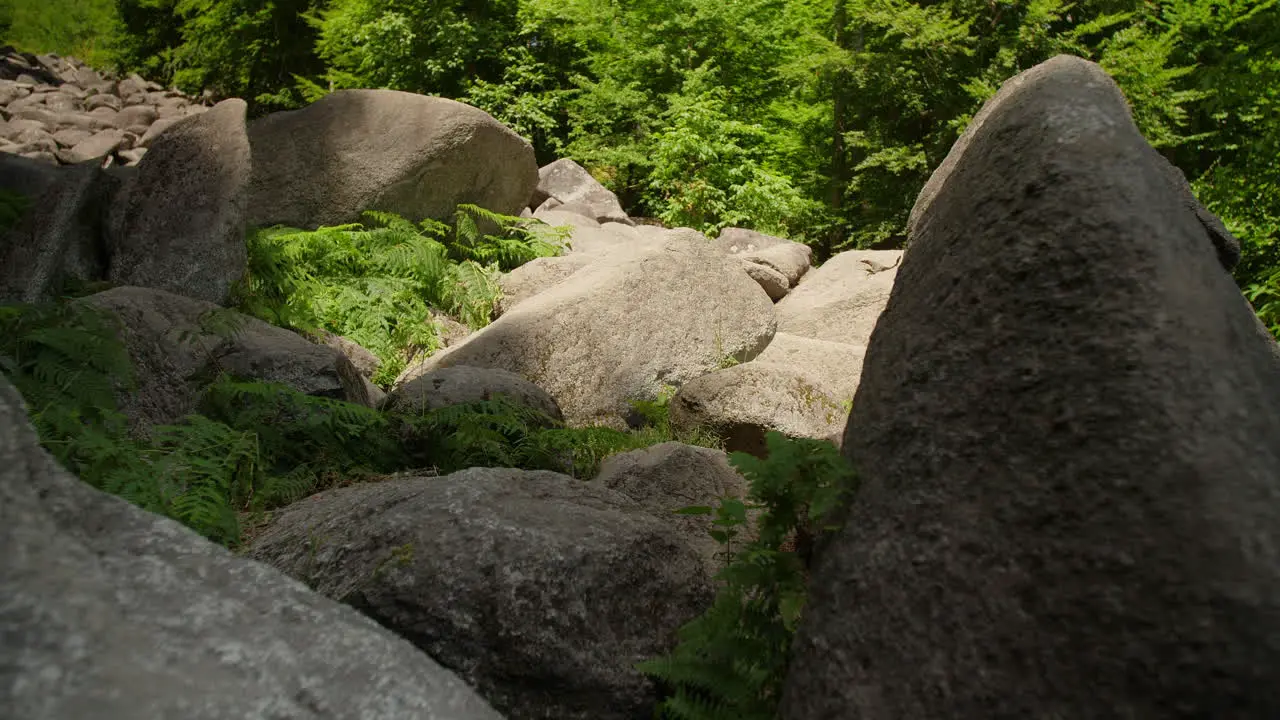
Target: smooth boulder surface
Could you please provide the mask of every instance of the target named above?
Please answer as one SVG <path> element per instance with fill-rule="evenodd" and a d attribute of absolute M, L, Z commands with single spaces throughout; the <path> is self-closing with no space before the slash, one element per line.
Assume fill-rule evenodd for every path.
<path fill-rule="evenodd" d="M 468 203 L 513 216 L 524 207 L 539 179 L 533 148 L 517 134 L 479 109 L 451 100 L 392 90 L 339 90 L 302 109 L 270 114 L 251 123 L 248 131 L 255 158 L 248 222 L 256 227 L 278 224 L 306 228 L 362 221 L 365 209 L 396 213 L 416 222 L 425 218 L 451 220 L 457 204 Z"/>
<path fill-rule="evenodd" d="M 555 286 L 592 262 L 589 256 L 579 253 L 561 256 L 537 258 L 516 268 L 502 276 L 499 280 L 502 296 L 497 309 L 499 315 L 503 314 L 523 301 Z"/>
<path fill-rule="evenodd" d="M 778 331 L 767 348 L 752 362 L 785 366 L 815 378 L 828 387 L 843 401 L 852 399 L 859 383 L 866 347 L 802 337 Z"/>
<path fill-rule="evenodd" d="M 624 429 L 630 399 L 653 399 L 665 385 L 678 386 L 720 366 L 728 358 L 747 361 L 764 349 L 775 330 L 772 301 L 741 268 L 739 260 L 719 253 L 705 243 L 671 240 L 660 250 L 600 259 L 552 288 L 518 304 L 493 323 L 460 344 L 427 360 L 422 371 L 457 365 L 500 368 L 519 374 L 554 396 L 570 425 L 605 424 Z"/>
<path fill-rule="evenodd" d="M 552 197 L 564 206 L 574 205 L 582 207 L 579 212 L 600 222 L 612 221 L 629 225 L 631 222 L 619 203 L 617 196 L 594 179 L 587 170 L 568 158 L 555 161 L 539 169 L 539 179 L 529 205 L 537 208 Z"/>
<path fill-rule="evenodd" d="M 1134 124 L 1120 90 L 1100 67 L 1062 55 L 1007 83 L 920 213 L 890 301 L 872 337 L 843 448 L 863 478 L 841 530 L 819 555 L 780 710 L 786 720 L 841 718 L 1263 718 L 1280 717 L 1280 364 L 1220 259 L 1214 238 L 1176 189 Z"/>
<path fill-rule="evenodd" d="M 348 358 L 336 349 L 311 342 L 295 333 L 208 303 L 153 289 L 120 286 L 77 301 L 108 311 L 121 323 L 120 334 L 135 369 L 138 390 L 121 394 L 121 410 L 138 426 L 174 423 L 195 409 L 201 391 L 221 371 L 258 381 L 280 383 L 306 394 L 339 399 L 371 406 L 364 380 Z M 233 332 L 225 332 L 231 324 L 237 325 Z"/>
<path fill-rule="evenodd" d="M 475 467 L 443 477 L 405 478 L 326 491 L 285 509 L 254 542 L 249 554 L 301 579 L 326 596 L 346 602 L 407 639 L 472 684 L 491 703 L 513 720 L 631 720 L 650 717 L 657 695 L 654 685 L 633 667 L 636 662 L 667 652 L 674 643 L 677 628 L 707 608 L 712 590 L 698 554 L 671 527 L 619 492 L 551 472 Z"/>
<path fill-rule="evenodd" d="M 40 447 L 17 392 L 0 377 L 0 555 L 0 636 L 4 637 L 5 662 L 0 662 L 0 715 L 27 720 L 132 720 L 138 718 L 181 718 L 191 720 L 402 718 L 420 720 L 501 720 L 501 716 L 451 672 L 360 613 L 325 598 L 267 566 L 235 556 L 180 525 L 89 487 L 63 469 Z"/>
<path fill-rule="evenodd" d="M 901 255 L 901 251 L 846 251 L 833 256 L 817 269 L 806 273 L 802 281 L 777 305 L 778 331 L 798 336 L 853 345 L 866 345 L 892 290 L 898 271 L 897 267 L 873 273 L 874 266 L 892 267 Z"/>
<path fill-rule="evenodd" d="M 218 304 L 228 304 L 233 286 L 243 277 L 248 263 L 245 241 L 247 190 L 253 164 L 245 124 L 246 103 L 241 99 L 224 100 L 208 112 L 182 121 L 157 138 L 132 178 L 119 193 L 109 216 L 107 232 L 110 260 L 108 279 L 117 284 L 151 287 Z"/>

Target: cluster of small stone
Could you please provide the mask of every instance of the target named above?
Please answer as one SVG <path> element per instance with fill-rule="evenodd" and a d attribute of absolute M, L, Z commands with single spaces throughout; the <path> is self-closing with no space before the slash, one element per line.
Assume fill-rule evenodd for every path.
<path fill-rule="evenodd" d="M 152 140 L 165 129 L 185 117 L 203 112 L 208 108 L 197 99 L 132 74 L 122 79 L 112 72 L 96 70 L 69 56 L 24 54 L 10 47 L 0 47 L 0 151 L 61 165 L 79 163 L 101 158 L 104 166 L 112 164 L 135 165 L 141 160 Z"/>

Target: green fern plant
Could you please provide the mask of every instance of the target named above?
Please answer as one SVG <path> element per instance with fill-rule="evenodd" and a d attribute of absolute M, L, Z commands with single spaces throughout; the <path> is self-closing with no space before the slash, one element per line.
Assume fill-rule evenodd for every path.
<path fill-rule="evenodd" d="M 857 476 L 831 443 L 806 439 L 791 439 L 773 431 L 766 435 L 767 460 L 733 452 L 731 462 L 751 483 L 747 502 L 727 497 L 716 506 L 684 508 L 683 514 L 715 514 L 711 536 L 730 549 L 749 521 L 748 510 L 758 510 L 755 539 L 736 552 L 716 578 L 722 583 L 711 608 L 679 630 L 679 643 L 669 655 L 638 664 L 639 669 L 665 684 L 669 694 L 658 707 L 658 716 L 681 720 L 771 720 L 775 718 L 792 639 L 805 604 L 808 566 L 816 536 L 834 528 L 827 524 L 853 488 Z"/>
<path fill-rule="evenodd" d="M 417 353 L 429 354 L 440 347 L 440 332 L 433 313 L 443 312 L 478 330 L 489 322 L 500 296 L 496 274 L 539 256 L 559 254 L 564 232 L 535 221 L 496 214 L 468 204 L 458 208 L 453 226 L 429 219 L 416 224 L 391 213 L 367 212 L 368 224 L 351 224 L 306 231 L 278 226 L 249 233 L 249 270 L 237 293 L 237 305 L 242 311 L 272 323 L 311 333 L 330 332 L 348 337 L 377 355 L 382 362 L 374 382 L 388 386 Z M 481 235 L 478 220 L 499 228 L 499 235 Z"/>

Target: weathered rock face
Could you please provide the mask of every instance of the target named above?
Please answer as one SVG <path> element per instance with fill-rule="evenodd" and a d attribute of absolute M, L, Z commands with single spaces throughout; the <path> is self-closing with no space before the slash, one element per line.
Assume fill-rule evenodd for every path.
<path fill-rule="evenodd" d="M 55 183 L 60 176 L 56 168 L 45 162 L 9 153 L 1 153 L 0 158 L 0 188 L 23 195 L 29 198 L 35 198 L 41 195 Z"/>
<path fill-rule="evenodd" d="M 866 347 L 800 337 L 778 331 L 767 348 L 752 362 L 784 366 L 816 379 L 824 386 L 829 388 L 844 402 L 853 398 L 860 379 L 862 361 L 866 351 Z"/>
<path fill-rule="evenodd" d="M 785 277 L 789 287 L 797 285 L 810 268 L 812 259 L 812 250 L 809 246 L 793 242 L 774 244 L 756 251 L 741 253 L 741 257 L 746 261 L 771 268 Z"/>
<path fill-rule="evenodd" d="M 90 160 L 135 166 L 146 153 L 151 141 L 170 123 L 208 110 L 194 99 L 134 75 L 121 80 L 114 73 L 96 71 L 73 58 L 54 55 L 30 55 L 6 47 L 0 48 L 0 152 L 15 154 L 49 165 L 76 164 Z"/>
<path fill-rule="evenodd" d="M 137 391 L 121 396 L 121 410 L 136 423 L 143 426 L 174 423 L 193 410 L 202 390 L 220 370 L 252 380 L 282 383 L 304 393 L 370 405 L 365 384 L 350 361 L 337 350 L 310 342 L 294 333 L 207 303 L 152 289 L 120 286 L 79 300 L 109 311 L 123 323 L 122 337 L 137 374 Z M 240 321 L 239 331 L 229 337 L 213 332 L 220 320 L 205 321 L 215 310 Z"/>
<path fill-rule="evenodd" d="M 670 416 L 673 427 L 685 430 L 700 426 L 714 430 L 724 440 L 726 450 L 746 452 L 763 458 L 766 454 L 765 434 L 772 430 L 791 436 L 833 440 L 838 444 L 849 411 L 845 401 L 833 387 L 793 366 L 761 362 L 757 360 L 703 375 L 683 385 L 670 402 Z"/>
<path fill-rule="evenodd" d="M 665 250 L 600 259 L 547 291 L 524 301 L 463 343 L 428 359 L 422 370 L 459 365 L 500 368 L 517 373 L 553 395 L 571 425 L 607 424 L 623 428 L 630 399 L 655 398 L 664 383 L 677 386 L 717 368 L 727 356 L 747 361 L 762 350 L 774 333 L 773 303 L 741 268 L 738 260 L 719 253 L 704 242 L 669 241 Z"/>
<path fill-rule="evenodd" d="M 553 287 L 592 262 L 592 258 L 580 253 L 571 253 L 563 256 L 537 258 L 503 275 L 498 282 L 503 294 L 497 313 L 501 315 L 521 302 Z"/>
<path fill-rule="evenodd" d="M 1131 121 L 1123 96 L 1099 66 L 1060 56 L 1006 84 L 919 211 L 900 280 L 872 338 L 843 449 L 859 468 L 863 483 L 841 530 L 818 559 L 780 714 L 789 720 L 833 718 L 1211 717 L 1223 713 L 1256 718 L 1280 716 L 1280 499 L 1280 363 L 1222 265 L 1212 235 L 1184 201 Z"/>
<path fill-rule="evenodd" d="M 715 505 L 724 497 L 746 498 L 750 484 L 729 462 L 724 451 L 687 445 L 677 442 L 670 442 L 612 456 L 604 461 L 597 476 L 592 482 L 624 494 L 679 531 L 692 547 L 698 549 L 710 576 L 725 566 L 724 547 L 707 533 L 712 529 L 712 516 L 693 516 L 676 514 L 676 510 L 695 505 Z"/>
<path fill-rule="evenodd" d="M 396 389 L 388 398 L 387 409 L 405 412 L 424 412 L 450 406 L 490 400 L 499 394 L 506 396 L 510 401 L 538 411 L 559 422 L 564 418 L 554 399 L 540 388 L 518 375 L 501 369 L 460 366 L 440 368 L 415 376 L 411 373 L 402 377 Z"/>
<path fill-rule="evenodd" d="M 671 649 L 677 628 L 704 610 L 711 601 L 711 588 L 698 555 L 671 528 L 620 493 L 554 473 L 477 467 L 440 478 L 409 478 L 327 491 L 286 509 L 255 542 L 249 554 L 303 580 L 325 596 L 345 601 L 404 637 L 467 680 L 497 708 L 513 719 L 624 720 L 650 716 L 657 693 L 632 665 Z"/>
<path fill-rule="evenodd" d="M 533 207 L 539 207 L 550 198 L 554 198 L 561 206 L 581 206 L 581 213 L 600 222 L 611 221 L 630 225 L 631 221 L 623 210 L 615 194 L 608 190 L 591 176 L 589 172 L 572 160 L 567 158 L 555 161 L 539 169 L 539 179 L 529 204 Z"/>
<path fill-rule="evenodd" d="M 107 254 L 99 233 L 102 219 L 121 183 L 93 163 L 60 169 L 48 190 L 33 199 L 31 208 L 0 244 L 0 302 L 36 302 L 53 299 L 75 286 L 101 279 L 106 274 Z"/>
<path fill-rule="evenodd" d="M 30 720 L 123 720 L 142 717 L 179 717 L 194 720 L 241 720 L 248 717 L 311 718 L 415 718 L 423 720 L 500 720 L 500 716 L 454 675 L 404 641 L 353 610 L 322 597 L 267 566 L 237 557 L 173 522 L 91 488 L 66 472 L 39 446 L 16 391 L 0 377 L 0 548 L 0 630 L 9 662 L 0 664 L 0 705 L 8 716 Z"/>
<path fill-rule="evenodd" d="M 251 123 L 248 131 L 255 159 L 250 205 L 251 226 L 282 224 L 306 228 L 360 221 L 365 209 L 395 212 L 415 221 L 425 218 L 450 219 L 459 203 L 469 203 L 514 216 L 524 207 L 538 180 L 533 148 L 522 138 L 481 110 L 447 99 L 389 90 L 346 90 L 334 92 L 304 109 L 272 114 Z"/>
<path fill-rule="evenodd" d="M 747 273 L 766 293 L 772 301 L 777 302 L 788 294 L 790 285 L 786 277 L 776 270 L 770 267 L 752 262 L 742 261 L 742 267 Z"/>
<path fill-rule="evenodd" d="M 781 245 L 797 244 L 792 241 L 761 233 L 750 229 L 731 227 L 722 230 L 712 243 L 721 251 L 730 254 L 748 254 Z"/>
<path fill-rule="evenodd" d="M 207 113 L 174 125 L 156 140 L 150 153 L 116 198 L 109 217 L 107 231 L 110 260 L 109 279 L 115 283 L 156 288 L 219 304 L 229 302 L 232 288 L 244 275 L 248 259 L 245 241 L 246 193 L 251 175 L 250 148 L 245 130 L 246 103 L 241 99 L 224 100 Z"/>
<path fill-rule="evenodd" d="M 323 344 L 340 352 L 348 358 L 360 375 L 366 378 L 372 378 L 382 363 L 375 354 L 349 338 L 331 334 L 325 334 Z"/>
<path fill-rule="evenodd" d="M 897 274 L 897 267 L 892 267 L 901 256 L 901 251 L 847 251 L 831 257 L 818 269 L 806 274 L 802 282 L 777 304 L 778 330 L 792 335 L 847 344 L 865 346 L 888 299 Z"/>

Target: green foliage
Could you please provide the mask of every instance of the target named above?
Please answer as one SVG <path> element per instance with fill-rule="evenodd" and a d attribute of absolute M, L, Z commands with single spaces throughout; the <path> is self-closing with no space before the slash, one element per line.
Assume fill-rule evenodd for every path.
<path fill-rule="evenodd" d="M 499 396 L 480 402 L 457 405 L 416 414 L 400 413 L 396 418 L 414 465 L 431 464 L 443 474 L 470 467 L 514 467 L 551 470 L 586 479 L 595 477 L 603 460 L 609 456 L 674 440 L 704 447 L 720 447 L 719 439 L 706 431 L 676 432 L 670 425 L 668 411 L 670 392 L 665 392 L 653 401 L 633 401 L 632 407 L 647 423 L 640 430 L 627 432 L 605 427 L 569 428 L 541 412 Z"/>
<path fill-rule="evenodd" d="M 516 35 L 518 2 L 510 0 L 334 0 L 311 19 L 319 35 L 316 50 L 327 66 L 324 78 L 332 88 L 382 87 L 455 97 L 462 96 L 473 79 L 503 80 L 503 54 Z"/>
<path fill-rule="evenodd" d="M 118 409 L 116 397 L 135 387 L 129 357 L 119 339 L 120 328 L 113 316 L 86 304 L 66 301 L 57 304 L 0 306 L 0 369 L 23 395 L 41 442 L 62 464 L 86 482 L 155 513 L 171 517 L 215 541 L 234 547 L 243 540 L 243 520 L 351 479 L 428 466 L 445 473 L 476 466 L 555 470 L 593 478 L 606 456 L 675 439 L 715 446 L 715 439 L 701 433 L 673 433 L 666 415 L 667 396 L 635 406 L 651 426 L 632 434 L 604 428 L 567 428 L 542 414 L 501 397 L 419 413 L 386 413 L 338 400 L 306 395 L 284 385 L 240 380 L 223 375 L 213 379 L 202 394 L 196 410 L 176 425 L 135 428 Z M 237 333 L 244 316 L 218 309 L 201 319 L 202 332 L 226 335 Z"/>
<path fill-rule="evenodd" d="M 115 16 L 112 0 L 6 0 L 0 3 L 0 40 L 13 45 L 23 51 L 40 53 L 53 52 L 72 55 L 98 65 L 109 63 L 106 41 L 115 25 Z"/>
<path fill-rule="evenodd" d="M 393 214 L 370 212 L 370 226 L 353 224 L 308 231 L 279 227 L 255 231 L 248 237 L 249 269 L 237 296 L 240 310 L 278 325 L 313 332 L 327 331 L 347 337 L 372 351 L 382 361 L 376 381 L 388 385 L 417 353 L 436 351 L 440 345 L 436 313 L 446 313 L 477 329 L 488 323 L 500 295 L 495 276 L 536 257 L 559 254 L 567 231 L 534 221 L 499 215 L 470 204 L 458 208 L 453 228 L 429 219 L 416 225 Z M 500 229 L 497 235 L 482 233 L 484 224 Z"/>
<path fill-rule="evenodd" d="M 728 498 L 715 507 L 691 507 L 680 511 L 684 514 L 714 514 L 712 536 L 726 547 L 731 559 L 717 577 L 722 584 L 711 608 L 679 630 L 680 643 L 669 655 L 642 663 L 637 667 L 666 684 L 669 693 L 658 709 L 662 717 L 684 720 L 731 718 L 738 720 L 772 720 L 776 715 L 792 639 L 804 608 L 810 553 L 817 536 L 834 528 L 829 522 L 854 488 L 856 478 L 852 469 L 829 442 L 789 438 L 773 431 L 766 435 L 767 460 L 735 452 L 730 461 L 751 483 L 747 502 Z M 748 527 L 750 510 L 760 511 L 754 525 L 755 537 L 735 552 L 732 547 Z"/>
<path fill-rule="evenodd" d="M 0 189 L 0 236 L 17 224 L 30 205 L 30 200 L 24 195 L 8 190 Z"/>

